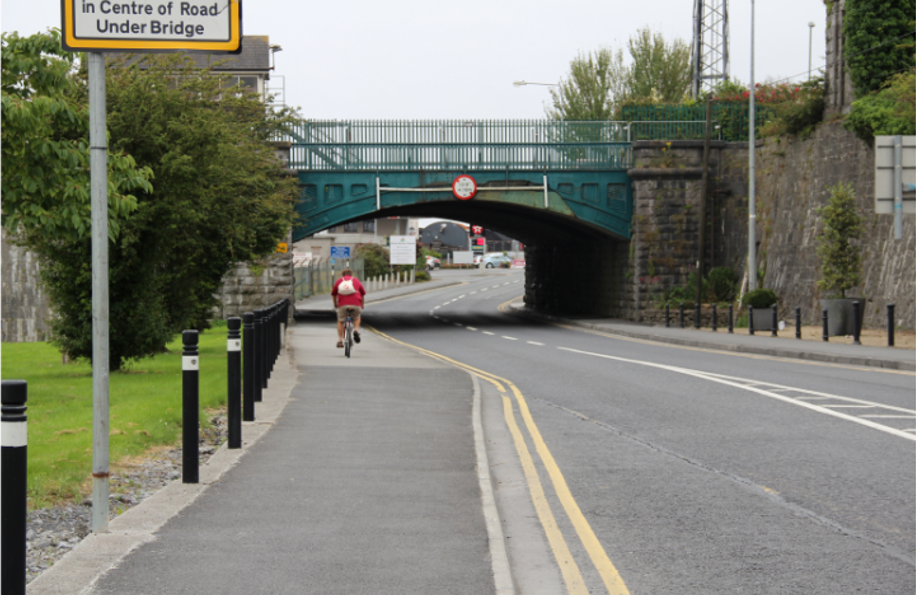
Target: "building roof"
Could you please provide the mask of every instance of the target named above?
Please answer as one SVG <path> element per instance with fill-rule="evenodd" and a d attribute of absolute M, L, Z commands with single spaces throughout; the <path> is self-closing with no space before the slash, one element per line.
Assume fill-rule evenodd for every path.
<path fill-rule="evenodd" d="M 269 36 L 246 35 L 242 37 L 241 54 L 230 54 L 223 52 L 212 53 L 206 52 L 188 52 L 187 54 L 198 68 L 207 68 L 210 64 L 221 63 L 212 70 L 219 72 L 253 72 L 269 74 L 271 66 Z M 131 55 L 126 64 L 132 64 L 142 59 L 143 53 Z M 111 57 L 128 54 L 128 52 L 112 52 Z"/>
<path fill-rule="evenodd" d="M 189 54 L 194 61 L 196 66 L 203 68 L 214 62 L 223 62 L 213 70 L 238 72 L 243 71 L 253 71 L 266 72 L 270 70 L 270 45 L 268 36 L 244 35 L 241 41 L 241 53 L 237 54 L 194 52 Z"/>

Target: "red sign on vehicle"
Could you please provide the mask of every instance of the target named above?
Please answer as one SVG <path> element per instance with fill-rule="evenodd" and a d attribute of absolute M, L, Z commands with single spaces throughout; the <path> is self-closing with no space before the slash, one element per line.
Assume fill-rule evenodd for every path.
<path fill-rule="evenodd" d="M 475 180 L 471 177 L 467 175 L 461 175 L 454 179 L 452 186 L 453 193 L 455 197 L 461 200 L 468 200 L 474 197 L 477 191 L 477 185 Z"/>

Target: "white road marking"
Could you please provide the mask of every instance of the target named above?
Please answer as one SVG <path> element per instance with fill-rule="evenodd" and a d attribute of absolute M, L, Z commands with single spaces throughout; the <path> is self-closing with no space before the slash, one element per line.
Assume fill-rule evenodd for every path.
<path fill-rule="evenodd" d="M 839 412 L 827 407 L 807 402 L 798 397 L 789 397 L 770 390 L 774 388 L 791 389 L 795 392 L 854 403 L 869 405 L 873 408 L 878 408 L 916 415 L 916 411 L 888 405 L 876 404 L 855 398 L 845 397 L 774 384 L 765 383 L 748 379 L 717 374 L 662 364 L 631 359 L 562 347 L 558 347 L 559 350 L 656 368 L 683 374 L 753 392 L 818 412 L 872 428 L 886 433 L 916 441 L 915 435 L 856 416 Z M 768 389 L 757 388 L 766 385 Z"/>
<path fill-rule="evenodd" d="M 860 417 L 867 418 L 873 418 L 896 419 L 911 419 L 916 418 L 916 415 L 895 415 L 873 414 L 864 414 Z"/>
<path fill-rule="evenodd" d="M 519 339 L 512 337 L 503 335 L 502 338 L 513 341 L 517 341 Z"/>
<path fill-rule="evenodd" d="M 528 344 L 538 346 L 543 346 L 546 344 L 539 342 L 531 341 L 527 341 Z"/>
<path fill-rule="evenodd" d="M 458 323 L 456 322 L 452 324 L 456 325 L 454 326 L 462 327 L 463 325 L 462 323 Z"/>
<path fill-rule="evenodd" d="M 479 330 L 477 328 L 468 326 L 467 329 L 471 331 L 475 331 Z"/>
<path fill-rule="evenodd" d="M 487 331 L 483 331 L 483 334 L 493 336 L 494 334 L 494 333 Z"/>
<path fill-rule="evenodd" d="M 465 295 L 467 294 L 459 296 L 460 297 L 456 299 L 461 299 L 467 296 Z"/>

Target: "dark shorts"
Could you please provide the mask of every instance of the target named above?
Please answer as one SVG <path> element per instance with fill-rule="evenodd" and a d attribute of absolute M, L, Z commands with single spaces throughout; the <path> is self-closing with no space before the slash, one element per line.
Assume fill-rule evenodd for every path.
<path fill-rule="evenodd" d="M 351 315 L 354 320 L 360 318 L 362 310 L 361 306 L 348 305 L 350 306 L 342 306 L 338 307 L 337 312 L 337 318 L 339 322 L 345 322 L 348 317 L 348 310 L 352 310 L 352 315 Z"/>

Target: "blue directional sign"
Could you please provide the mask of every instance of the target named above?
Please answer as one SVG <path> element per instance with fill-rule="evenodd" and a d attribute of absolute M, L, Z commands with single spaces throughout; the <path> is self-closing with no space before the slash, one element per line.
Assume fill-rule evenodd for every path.
<path fill-rule="evenodd" d="M 332 246 L 330 249 L 330 256 L 333 260 L 335 258 L 350 259 L 350 247 L 338 246 Z"/>

